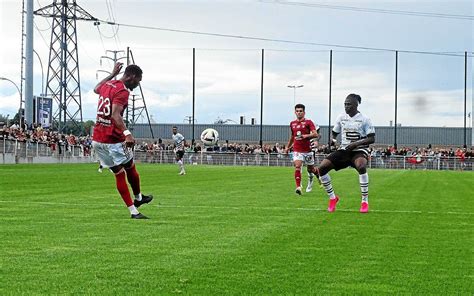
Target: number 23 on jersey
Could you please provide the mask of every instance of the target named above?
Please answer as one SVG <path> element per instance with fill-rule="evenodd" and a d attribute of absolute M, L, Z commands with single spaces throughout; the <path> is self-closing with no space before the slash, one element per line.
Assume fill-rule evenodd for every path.
<path fill-rule="evenodd" d="M 105 116 L 106 117 L 110 116 L 111 112 L 111 103 L 109 98 L 103 98 L 101 95 L 99 98 L 99 102 L 97 111 L 97 115 Z"/>

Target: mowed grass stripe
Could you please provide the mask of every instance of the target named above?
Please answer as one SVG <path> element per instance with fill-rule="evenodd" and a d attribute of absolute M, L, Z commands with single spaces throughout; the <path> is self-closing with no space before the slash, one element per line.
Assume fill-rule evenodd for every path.
<path fill-rule="evenodd" d="M 175 293 L 206 294 L 363 294 L 386 293 L 437 294 L 472 294 L 473 264 L 473 201 L 468 197 L 472 191 L 472 173 L 370 170 L 370 201 L 372 213 L 365 215 L 357 214 L 360 198 L 357 175 L 352 169 L 332 173 L 336 193 L 342 197 L 337 213 L 326 213 L 327 199 L 324 191 L 318 188 L 302 197 L 295 197 L 292 168 L 214 167 L 189 166 L 187 176 L 178 176 L 178 166 L 138 164 L 144 193 L 153 192 L 161 205 L 144 206 L 143 211 L 154 219 L 147 221 L 131 221 L 114 187 L 113 175 L 107 173 L 97 174 L 95 165 L 25 165 L 0 167 L 0 209 L 8 215 L 1 215 L 2 252 L 0 286 L 0 294 L 33 294 L 84 293 L 124 295 L 146 293 L 170 294 Z M 457 215 L 439 214 L 447 212 L 466 213 Z"/>
<path fill-rule="evenodd" d="M 163 205 L 154 203 L 147 206 L 152 207 L 154 206 L 162 208 L 193 208 L 197 209 L 202 208 L 215 210 L 226 209 L 242 211 L 254 210 L 271 211 L 286 211 L 290 210 L 301 211 L 327 211 L 327 208 L 317 208 L 309 207 L 305 208 L 301 207 L 296 208 L 282 207 L 263 207 L 248 206 L 244 207 L 230 206 L 207 206 L 203 205 L 197 206 L 189 205 L 191 206 L 175 205 Z M 474 213 L 468 212 L 436 212 L 430 211 L 422 212 L 424 211 L 388 210 L 381 210 L 373 209 L 369 212 L 379 214 L 389 213 L 408 214 L 418 214 L 441 215 L 474 215 Z M 58 202 L 45 202 L 39 201 L 37 202 L 22 202 L 23 206 L 30 206 L 37 207 L 37 205 L 51 206 L 56 207 L 56 206 L 73 207 L 97 207 L 98 203 L 80 203 Z M 124 206 L 116 203 L 100 203 L 100 206 L 118 207 L 122 207 Z M 359 212 L 359 209 L 338 209 L 338 212 Z M 10 203 L 10 201 L 0 201 L 0 203 Z"/>

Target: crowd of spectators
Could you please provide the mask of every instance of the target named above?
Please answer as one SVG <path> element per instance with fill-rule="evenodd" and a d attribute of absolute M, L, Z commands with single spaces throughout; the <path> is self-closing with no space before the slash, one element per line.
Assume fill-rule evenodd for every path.
<path fill-rule="evenodd" d="M 430 145 L 424 148 L 414 147 L 403 147 L 396 149 L 392 146 L 374 146 L 370 148 L 370 156 L 371 166 L 381 168 L 446 169 L 472 169 L 474 154 L 472 149 L 454 148 L 442 147 L 434 148 Z M 291 160 L 291 150 L 289 155 L 285 154 L 285 146 L 278 143 L 273 145 L 269 144 L 265 144 L 261 146 L 257 144 L 239 143 L 230 143 L 226 141 L 212 147 L 201 146 L 199 142 L 192 147 L 188 141 L 185 146 L 186 152 L 195 152 L 187 154 L 188 163 L 202 162 L 202 158 L 208 164 L 228 164 L 230 158 L 222 158 L 226 154 L 234 154 L 233 163 L 241 163 L 246 165 L 250 163 L 258 165 L 265 159 L 271 160 L 264 155 L 271 154 L 284 162 Z M 152 142 L 142 142 L 135 147 L 136 151 L 144 152 L 143 162 L 168 162 L 173 159 L 173 144 L 168 140 L 163 141 L 162 139 Z M 313 149 L 316 153 L 317 160 L 320 161 L 329 153 L 337 149 L 337 146 L 318 145 Z M 207 152 L 205 156 L 199 154 L 203 149 Z M 164 154 L 160 152 L 169 152 Z"/>
<path fill-rule="evenodd" d="M 201 145 L 201 143 L 197 142 L 192 147 L 190 142 L 185 143 L 185 148 L 186 152 L 200 152 L 203 150 L 208 152 L 229 153 L 259 154 L 279 153 L 283 153 L 285 147 L 277 143 L 275 145 L 271 145 L 267 144 L 262 146 L 256 144 L 240 143 L 230 143 L 226 141 L 225 143 L 209 147 Z M 174 149 L 173 143 L 165 143 L 160 138 L 158 141 L 150 142 L 143 142 L 135 147 L 141 151 L 170 151 Z"/>
<path fill-rule="evenodd" d="M 424 148 L 414 147 L 402 147 L 397 149 L 393 146 L 381 147 L 383 146 L 375 146 L 370 148 L 371 153 L 371 157 L 389 158 L 392 156 L 419 157 L 423 158 L 436 157 L 474 158 L 474 150 L 459 147 L 455 148 L 451 147 L 439 147 L 433 148 L 431 144 Z M 273 145 L 269 144 L 260 145 L 256 144 L 240 143 L 230 143 L 227 141 L 211 147 L 202 146 L 199 142 L 192 147 L 188 141 L 185 146 L 186 152 L 201 152 L 203 149 L 208 152 L 225 153 L 256 154 L 284 154 L 285 146 L 278 143 Z M 149 152 L 156 151 L 170 151 L 174 148 L 171 142 L 165 143 L 161 138 L 157 141 L 151 142 L 144 141 L 136 146 L 136 150 Z M 328 154 L 337 149 L 337 146 L 319 145 L 312 149 L 318 154 Z"/>
<path fill-rule="evenodd" d="M 429 144 L 427 147 L 423 148 L 416 147 L 412 148 L 408 147 L 402 147 L 401 149 L 397 149 L 392 146 L 389 146 L 384 149 L 374 149 L 371 154 L 372 159 L 391 168 L 392 165 L 397 166 L 397 157 L 405 157 L 409 165 L 413 168 L 417 166 L 421 166 L 425 168 L 430 168 L 436 165 L 447 168 L 451 166 L 456 166 L 456 163 L 450 163 L 448 159 L 456 159 L 457 165 L 458 168 L 463 169 L 467 166 L 466 159 L 474 159 L 474 150 L 459 147 L 455 148 L 448 148 L 444 147 L 434 148 Z"/>
<path fill-rule="evenodd" d="M 81 155 L 86 156 L 90 156 L 92 140 L 90 136 L 78 136 L 71 134 L 61 134 L 57 132 L 42 128 L 41 125 L 35 125 L 32 129 L 24 130 L 16 124 L 9 126 L 3 126 L 0 130 L 0 139 L 15 140 L 21 142 L 45 144 L 54 153 L 61 154 L 71 150 L 71 147 L 78 147 L 81 151 Z M 371 147 L 371 158 L 383 160 L 395 156 L 408 157 L 413 159 L 417 162 L 421 162 L 425 159 L 432 158 L 450 158 L 454 157 L 463 160 L 467 158 L 474 158 L 474 153 L 472 149 L 447 147 L 439 147 L 433 148 L 431 144 L 426 147 L 400 147 L 397 149 L 393 146 L 382 147 L 378 146 Z M 190 142 L 187 142 L 185 146 L 186 152 L 200 152 L 204 150 L 208 152 L 223 153 L 252 154 L 276 154 L 283 155 L 286 147 L 280 143 L 259 145 L 258 144 L 221 142 L 217 145 L 211 147 L 203 146 L 198 141 L 192 147 Z M 164 141 L 161 139 L 154 141 L 139 141 L 134 148 L 138 151 L 148 152 L 165 151 L 172 151 L 174 147 L 172 142 L 168 139 Z M 312 148 L 318 154 L 328 154 L 338 147 L 321 144 Z"/>
<path fill-rule="evenodd" d="M 428 146 L 424 148 L 414 147 L 415 148 L 407 147 L 403 147 L 399 149 L 394 148 L 393 146 L 389 146 L 383 149 L 376 149 L 372 150 L 372 156 L 390 157 L 391 155 L 397 156 L 420 157 L 424 158 L 429 157 L 449 157 L 466 158 L 470 158 L 474 157 L 472 148 L 470 149 L 458 147 L 457 148 L 449 147 L 451 148 L 441 147 L 433 148 L 432 145 L 428 145 Z"/>
<path fill-rule="evenodd" d="M 26 130 L 15 124 L 8 127 L 4 125 L 0 130 L 0 140 L 6 139 L 7 140 L 14 140 L 20 142 L 24 142 L 29 145 L 37 143 L 46 145 L 52 154 L 56 153 L 60 155 L 71 152 L 73 147 L 77 147 L 79 149 L 81 156 L 89 156 L 91 152 L 92 140 L 90 136 L 78 136 L 71 134 L 61 134 L 55 131 L 52 131 L 48 129 L 44 129 L 41 125 L 35 125 L 30 129 Z"/>

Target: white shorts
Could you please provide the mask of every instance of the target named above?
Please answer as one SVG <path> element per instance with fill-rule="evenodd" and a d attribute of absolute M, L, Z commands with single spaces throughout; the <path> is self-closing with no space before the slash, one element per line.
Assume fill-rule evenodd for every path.
<path fill-rule="evenodd" d="M 126 163 L 133 159 L 133 153 L 130 148 L 126 147 L 125 143 L 115 143 L 111 144 L 107 143 L 101 143 L 93 141 L 92 146 L 96 153 L 99 159 L 102 166 L 108 167 L 112 167 Z"/>
<path fill-rule="evenodd" d="M 303 152 L 293 152 L 293 161 L 300 160 L 298 161 L 303 161 L 305 165 L 313 165 L 315 164 L 313 152 L 301 153 Z"/>

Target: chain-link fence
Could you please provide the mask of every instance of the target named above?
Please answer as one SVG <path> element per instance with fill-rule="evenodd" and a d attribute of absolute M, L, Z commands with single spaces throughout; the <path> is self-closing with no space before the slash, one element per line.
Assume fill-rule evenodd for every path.
<path fill-rule="evenodd" d="M 46 163 L 63 162 L 64 159 L 70 159 L 70 162 L 89 162 L 93 160 L 90 149 L 81 145 L 67 145 L 64 143 L 47 143 L 24 141 L 6 139 L 2 139 L 0 142 L 0 153 L 2 156 L 3 163 L 43 162 Z"/>
<path fill-rule="evenodd" d="M 4 139 L 0 143 L 0 151 L 2 163 L 44 163 L 67 162 L 75 163 L 80 162 L 91 162 L 96 161 L 88 147 L 71 145 L 59 144 L 33 143 L 28 141 L 9 140 Z M 184 161 L 186 165 L 210 165 L 233 166 L 293 166 L 292 154 L 272 153 L 245 153 L 200 151 L 202 152 L 185 152 Z M 445 170 L 462 170 L 473 171 L 474 158 L 451 157 L 439 155 L 429 156 L 402 156 L 393 155 L 389 156 L 374 156 L 369 158 L 368 168 L 397 169 Z M 172 164 L 176 162 L 175 153 L 169 150 L 162 150 L 142 151 L 136 150 L 134 153 L 136 162 L 162 164 Z M 315 154 L 315 164 L 319 163 L 327 156 L 323 154 Z"/>
<path fill-rule="evenodd" d="M 203 151 L 201 152 L 186 152 L 183 158 L 186 165 L 211 165 L 234 166 L 293 166 L 292 154 L 280 154 L 276 153 L 264 154 L 232 153 L 213 152 Z M 438 156 L 391 156 L 385 157 L 379 156 L 369 158 L 368 168 L 394 169 L 410 169 L 433 170 L 462 170 L 473 171 L 474 158 L 466 158 Z M 160 151 L 135 151 L 135 160 L 139 162 L 147 163 L 168 164 L 176 163 L 174 151 L 158 150 Z M 315 163 L 318 164 L 327 156 L 322 154 L 315 154 Z"/>

